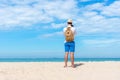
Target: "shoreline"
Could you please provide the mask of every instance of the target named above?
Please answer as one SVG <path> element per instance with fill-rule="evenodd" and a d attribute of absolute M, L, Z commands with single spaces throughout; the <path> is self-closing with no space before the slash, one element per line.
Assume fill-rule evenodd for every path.
<path fill-rule="evenodd" d="M 0 62 L 64 62 L 64 58 L 0 58 Z M 82 62 L 80 61 L 85 62 L 97 62 L 110 61 L 120 61 L 120 58 L 75 58 L 75 60 L 73 61 L 78 62 Z M 68 58 L 69 63 L 70 62 L 70 58 Z"/>
<path fill-rule="evenodd" d="M 0 63 L 64 63 L 64 61 L 0 61 Z M 80 62 L 85 63 L 87 63 L 92 62 L 90 63 L 99 62 L 97 63 L 104 62 L 120 62 L 120 61 L 73 61 L 76 63 Z M 71 61 L 68 61 L 69 64 Z"/>

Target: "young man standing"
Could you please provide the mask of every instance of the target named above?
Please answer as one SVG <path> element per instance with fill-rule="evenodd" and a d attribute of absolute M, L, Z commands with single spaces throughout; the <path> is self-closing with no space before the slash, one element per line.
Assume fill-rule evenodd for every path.
<path fill-rule="evenodd" d="M 75 33 L 75 28 L 73 26 L 72 21 L 70 18 L 67 23 L 67 28 L 66 26 L 63 30 L 65 36 L 65 40 L 64 44 L 65 48 L 65 57 L 64 55 L 65 62 L 65 66 L 63 67 L 67 67 L 68 58 L 68 54 L 70 54 L 71 62 L 71 67 L 75 68 L 73 67 L 75 67 L 74 63 L 74 59 L 75 45 L 74 37 Z"/>

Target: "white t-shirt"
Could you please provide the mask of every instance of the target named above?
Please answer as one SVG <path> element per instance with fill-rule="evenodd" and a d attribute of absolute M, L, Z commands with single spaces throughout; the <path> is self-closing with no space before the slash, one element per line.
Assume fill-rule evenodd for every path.
<path fill-rule="evenodd" d="M 75 36 L 76 32 L 76 29 L 73 27 L 71 27 L 71 29 Z M 67 29 L 67 28 L 66 26 L 63 30 L 64 34 L 65 32 Z M 66 41 L 67 40 L 63 41 L 66 42 Z"/>
<path fill-rule="evenodd" d="M 74 27 L 71 27 L 72 32 L 73 32 L 75 35 L 76 31 Z M 67 29 L 67 28 L 66 26 L 63 30 L 64 33 Z"/>

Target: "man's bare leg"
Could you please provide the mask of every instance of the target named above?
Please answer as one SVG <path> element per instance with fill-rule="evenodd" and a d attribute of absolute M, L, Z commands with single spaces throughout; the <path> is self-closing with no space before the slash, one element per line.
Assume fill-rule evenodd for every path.
<path fill-rule="evenodd" d="M 74 63 L 74 52 L 72 52 L 70 53 L 71 61 L 71 65 L 74 69 L 75 66 Z"/>
<path fill-rule="evenodd" d="M 70 53 L 66 52 L 65 53 L 64 59 L 65 61 L 65 66 L 63 67 L 67 67 L 68 58 L 68 54 Z"/>

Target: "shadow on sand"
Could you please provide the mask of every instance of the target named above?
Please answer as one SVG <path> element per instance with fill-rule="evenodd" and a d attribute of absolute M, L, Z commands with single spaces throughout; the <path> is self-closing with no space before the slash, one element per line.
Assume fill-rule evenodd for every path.
<path fill-rule="evenodd" d="M 75 68 L 81 66 L 85 64 L 83 63 L 76 63 L 75 66 Z"/>

